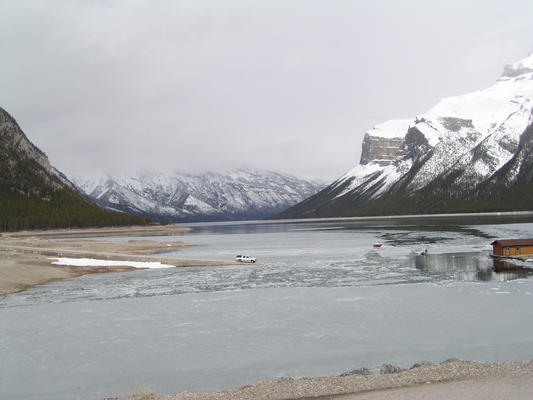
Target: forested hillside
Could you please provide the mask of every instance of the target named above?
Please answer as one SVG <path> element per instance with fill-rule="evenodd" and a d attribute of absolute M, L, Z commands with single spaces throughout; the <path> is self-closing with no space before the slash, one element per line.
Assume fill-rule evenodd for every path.
<path fill-rule="evenodd" d="M 146 224 L 152 221 L 148 218 L 104 210 L 73 188 L 61 181 L 56 175 L 45 154 L 30 142 L 17 123 L 6 111 L 0 108 L 0 231 L 10 231 L 26 229 L 43 229 L 81 227 L 90 227 Z"/>

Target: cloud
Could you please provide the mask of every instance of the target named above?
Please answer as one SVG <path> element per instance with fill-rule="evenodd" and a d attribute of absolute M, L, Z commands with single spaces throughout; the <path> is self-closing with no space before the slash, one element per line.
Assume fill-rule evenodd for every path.
<path fill-rule="evenodd" d="M 1 3 L 0 28 L 2 106 L 15 117 L 32 140 L 49 155 L 52 163 L 69 175 L 96 169 L 127 171 L 148 168 L 168 170 L 192 171 L 249 166 L 332 180 L 357 163 L 362 136 L 372 125 L 393 118 L 413 116 L 426 110 L 443 97 L 483 87 L 497 79 L 493 71 L 528 54 L 533 29 L 525 17 L 533 11 L 529 2 L 451 2 L 430 4 L 419 1 L 336 2 L 298 1 L 281 2 L 213 1 L 22 1 Z"/>

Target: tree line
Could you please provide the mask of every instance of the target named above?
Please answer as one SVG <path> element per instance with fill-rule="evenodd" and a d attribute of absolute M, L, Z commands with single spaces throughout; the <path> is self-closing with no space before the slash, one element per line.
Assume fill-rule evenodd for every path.
<path fill-rule="evenodd" d="M 0 231 L 10 231 L 39 229 L 78 228 L 110 226 L 146 225 L 153 222 L 151 218 L 105 210 L 100 207 L 73 189 L 64 184 L 56 177 L 47 173 L 41 166 L 32 159 L 18 157 L 14 154 L 4 154 L 0 159 Z"/>

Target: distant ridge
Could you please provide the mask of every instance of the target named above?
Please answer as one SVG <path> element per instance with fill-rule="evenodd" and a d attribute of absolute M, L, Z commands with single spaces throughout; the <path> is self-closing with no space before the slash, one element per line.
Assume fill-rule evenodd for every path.
<path fill-rule="evenodd" d="M 413 214 L 509 211 L 533 210 L 533 54 L 517 63 L 506 65 L 503 74 L 494 85 L 484 90 L 444 99 L 426 113 L 411 119 L 390 121 L 377 125 L 364 135 L 360 164 L 315 195 L 279 214 L 274 218 L 301 218 Z"/>
<path fill-rule="evenodd" d="M 321 183 L 271 171 L 262 171 L 247 169 L 239 169 L 231 171 L 221 171 L 198 174 L 144 172 L 125 176 L 113 176 L 107 175 L 96 178 L 71 177 L 72 181 L 85 193 L 104 208 L 111 210 L 117 210 L 151 217 L 157 220 L 166 220 L 175 222 L 261 219 L 280 212 L 310 196 L 318 192 L 325 185 Z"/>
<path fill-rule="evenodd" d="M 147 218 L 104 210 L 76 190 L 61 173 L 52 167 L 46 155 L 28 139 L 15 120 L 4 109 L 0 107 L 0 231 L 11 231 L 27 229 L 41 229 L 110 226 L 137 225 L 144 225 L 152 220 Z"/>

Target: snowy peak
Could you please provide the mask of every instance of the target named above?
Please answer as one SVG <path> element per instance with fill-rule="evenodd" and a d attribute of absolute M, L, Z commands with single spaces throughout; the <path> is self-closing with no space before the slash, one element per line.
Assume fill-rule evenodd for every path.
<path fill-rule="evenodd" d="M 493 189 L 488 199 L 478 199 L 480 194 L 488 195 L 484 187 L 503 189 L 499 182 L 507 182 L 506 190 L 516 183 L 521 170 L 530 160 L 524 149 L 530 147 L 531 139 L 529 132 L 533 123 L 533 54 L 520 61 L 505 66 L 503 75 L 490 88 L 443 99 L 425 113 L 411 119 L 393 120 L 377 125 L 365 133 L 360 164 L 315 196 L 304 203 L 305 207 L 296 206 L 282 217 L 309 216 L 333 216 L 372 213 L 382 214 L 439 212 L 504 209 L 533 209 L 533 189 L 531 196 L 531 204 L 527 207 L 513 199 L 504 204 L 496 200 Z M 528 185 L 527 178 L 520 179 Z"/>
<path fill-rule="evenodd" d="M 370 137 L 391 138 L 404 138 L 409 128 L 415 127 L 424 134 L 428 143 L 432 146 L 457 134 L 468 134 L 474 131 L 478 132 L 481 136 L 480 140 L 495 130 L 503 122 L 514 113 L 524 110 L 530 112 L 533 107 L 533 54 L 516 63 L 505 65 L 502 77 L 492 86 L 486 89 L 462 95 L 446 98 L 440 101 L 432 108 L 422 115 L 412 119 L 392 120 L 377 125 L 365 133 Z"/>
<path fill-rule="evenodd" d="M 516 63 L 510 64 L 505 65 L 502 77 L 514 78 L 532 73 L 533 73 L 533 54 L 530 54 L 528 57 Z"/>

